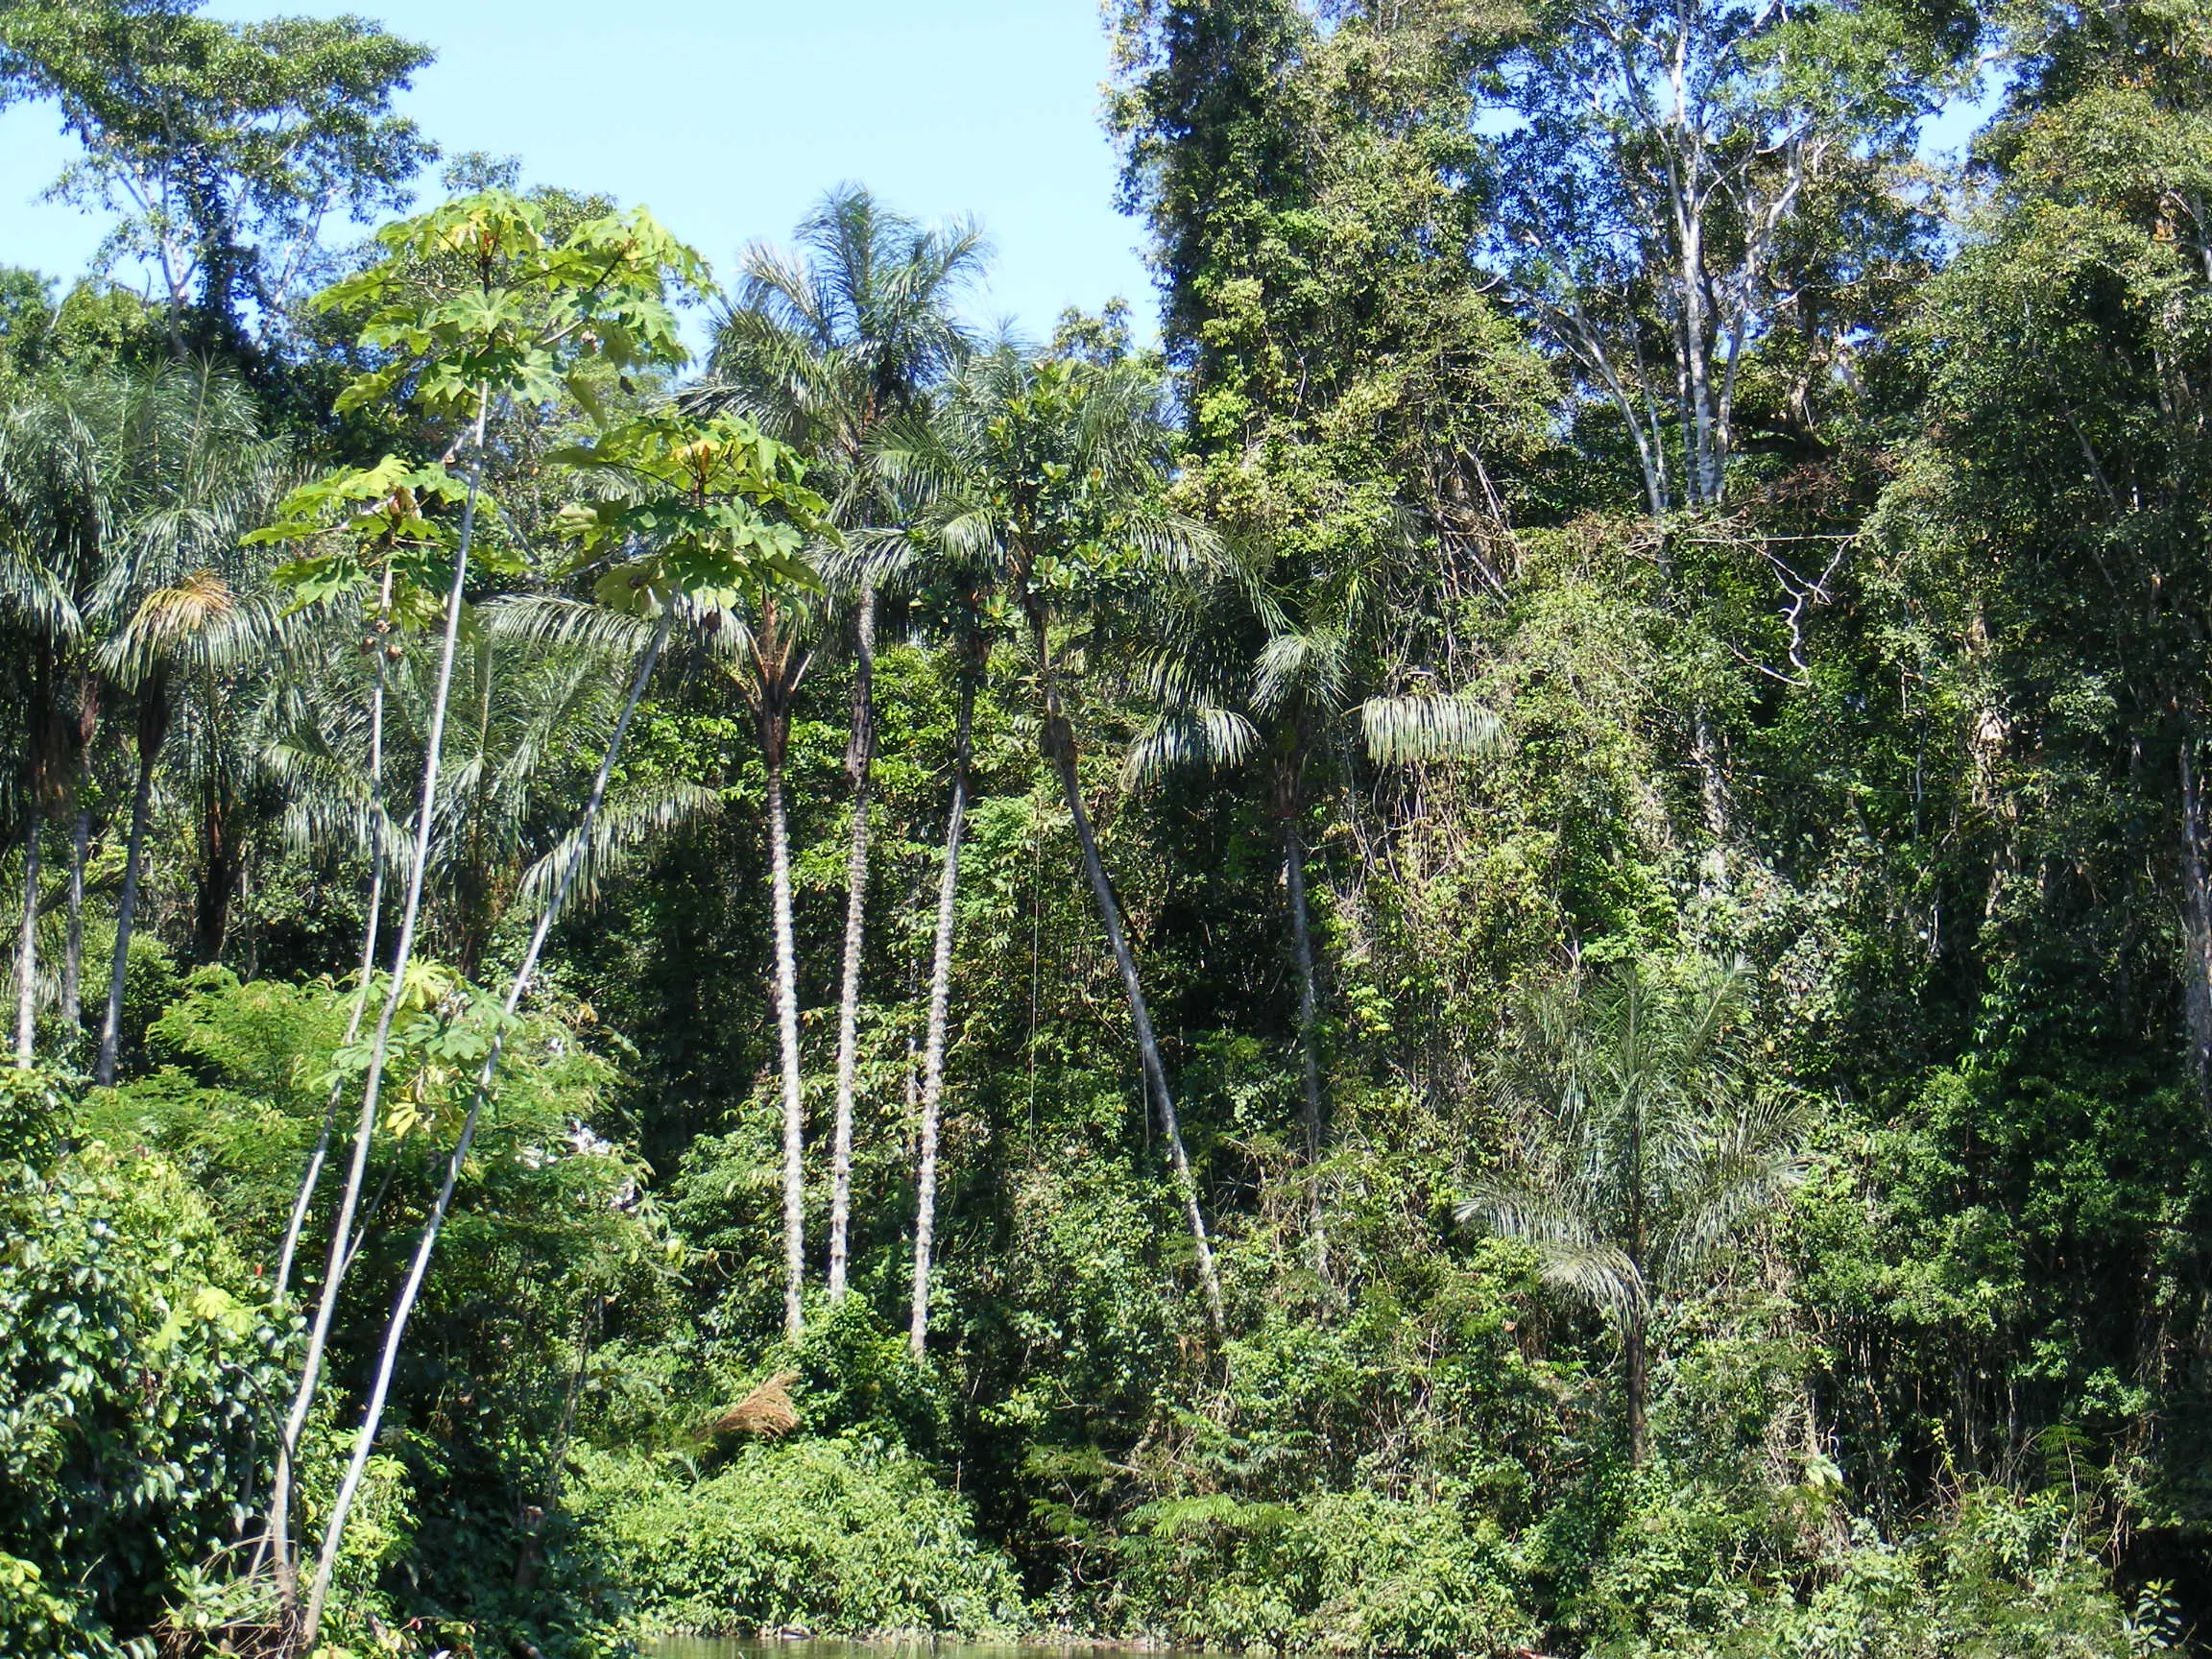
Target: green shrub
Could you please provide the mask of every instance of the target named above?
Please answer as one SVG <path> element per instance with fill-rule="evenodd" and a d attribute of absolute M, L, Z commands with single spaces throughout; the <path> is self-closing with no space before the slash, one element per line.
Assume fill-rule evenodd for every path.
<path fill-rule="evenodd" d="M 793 1627 L 846 1634 L 926 1630 L 954 1632 L 1008 1629 L 1022 1622 L 1020 1593 L 1009 1562 L 975 1536 L 969 1504 L 943 1487 L 918 1456 L 879 1440 L 806 1438 L 777 1444 L 750 1443 L 712 1474 L 696 1475 L 685 1458 L 580 1452 L 570 1505 L 586 1543 L 606 1556 L 652 1626 L 719 1633 Z"/>
<path fill-rule="evenodd" d="M 233 1541 L 231 1502 L 252 1486 L 256 1413 L 282 1386 L 282 1334 L 250 1295 L 250 1277 L 195 1190 L 163 1159 L 118 1156 L 97 1142 L 40 1170 L 21 1163 L 0 1166 L 0 1651 L 22 1655 L 100 1653 L 151 1630 L 190 1568 Z"/>
<path fill-rule="evenodd" d="M 1506 1654 L 1537 1643 L 1538 1627 L 1526 1607 L 1518 1562 L 1500 1527 L 1449 1501 L 1399 1500 L 1369 1491 L 1320 1494 L 1294 1504 L 1242 1503 L 1223 1496 L 1160 1502 L 1143 1507 L 1133 1517 L 1143 1529 L 1123 1539 L 1131 1613 L 1185 1642 L 1206 1646 L 1371 1655 Z"/>
<path fill-rule="evenodd" d="M 1971 1487 L 1945 1520 L 1895 1542 L 1883 1541 L 1862 1521 L 1814 1562 L 1791 1559 L 1788 1510 L 1736 1506 L 1647 1478 L 1574 1615 L 1594 1659 L 2128 1659 L 2175 1647 L 2172 1619 L 2152 1597 L 2131 1617 L 2113 1590 L 2109 1573 L 2086 1547 L 2078 1517 L 2059 1494 L 2017 1495 L 1993 1486 Z"/>

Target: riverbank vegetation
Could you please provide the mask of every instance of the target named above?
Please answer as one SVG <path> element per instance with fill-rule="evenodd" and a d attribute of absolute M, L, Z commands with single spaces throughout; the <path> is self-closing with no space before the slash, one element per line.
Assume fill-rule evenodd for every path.
<path fill-rule="evenodd" d="M 2212 826 L 2204 797 L 2212 615 L 2212 14 L 2197 0 L 2104 6 L 1119 0 L 1107 116 L 1161 283 L 1157 349 L 1117 306 L 1022 341 L 975 325 L 983 229 L 907 217 L 853 184 L 717 268 L 643 209 L 437 150 L 394 106 L 428 51 L 360 20 L 223 23 L 181 5 L 21 3 L 0 12 L 0 96 L 56 112 L 84 152 L 63 188 L 115 227 L 100 273 L 0 272 L 0 573 L 12 1054 L 0 1084 L 0 1648 L 31 1655 L 613 1653 L 649 1628 L 1085 1632 L 1228 1647 L 1374 1654 L 2112 1656 L 2178 1649 L 2212 1613 Z"/>

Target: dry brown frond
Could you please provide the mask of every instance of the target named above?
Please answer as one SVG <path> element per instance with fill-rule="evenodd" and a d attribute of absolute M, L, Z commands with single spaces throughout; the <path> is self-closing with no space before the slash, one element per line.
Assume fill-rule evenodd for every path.
<path fill-rule="evenodd" d="M 782 1371 L 761 1383 L 711 1426 L 716 1432 L 741 1432 L 769 1438 L 780 1437 L 799 1427 L 799 1419 L 787 1388 L 799 1380 L 797 1371 Z"/>

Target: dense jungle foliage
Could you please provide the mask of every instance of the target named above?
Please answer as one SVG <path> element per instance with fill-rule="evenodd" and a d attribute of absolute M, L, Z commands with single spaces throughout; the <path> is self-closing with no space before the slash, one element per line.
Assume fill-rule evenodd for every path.
<path fill-rule="evenodd" d="M 721 273 L 643 211 L 437 151 L 394 107 L 429 52 L 360 19 L 217 22 L 174 0 L 3 0 L 0 97 L 55 112 L 84 151 L 62 188 L 113 225 L 101 269 L 73 280 L 0 269 L 0 574 L 13 1063 L 0 1070 L 0 1651 L 28 1655 L 614 1653 L 652 1629 L 1075 1632 L 1369 1655 L 2114 1656 L 2185 1648 L 2212 1601 L 2212 7 L 2203 0 L 1117 0 L 1107 116 L 1161 284 L 1158 349 L 1115 307 L 1022 342 L 968 321 L 989 242 L 844 187 Z"/>

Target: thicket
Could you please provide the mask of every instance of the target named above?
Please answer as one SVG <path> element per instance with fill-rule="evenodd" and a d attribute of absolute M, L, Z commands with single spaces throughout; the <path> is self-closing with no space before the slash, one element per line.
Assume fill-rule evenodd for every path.
<path fill-rule="evenodd" d="M 85 152 L 70 185 L 157 282 L 0 272 L 0 584 L 15 1059 L 0 1074 L 0 1648 L 35 1654 L 614 1652 L 648 1628 L 1086 1632 L 1350 1654 L 2125 1656 L 2182 1647 L 2211 1611 L 2212 828 L 2203 796 L 2212 352 L 2212 15 L 2194 0 L 2062 8 L 1123 0 L 1107 113 L 1162 283 L 1158 350 L 1115 307 L 1023 343 L 964 322 L 988 242 L 843 189 L 725 278 L 646 214 L 460 156 L 437 206 L 400 218 L 435 152 L 392 108 L 425 51 L 361 21 L 220 23 L 175 6 L 21 4 L 0 12 L 0 95 L 55 108 Z M 1986 117 L 1962 157 L 1927 150 L 1927 122 L 1980 93 Z"/>

